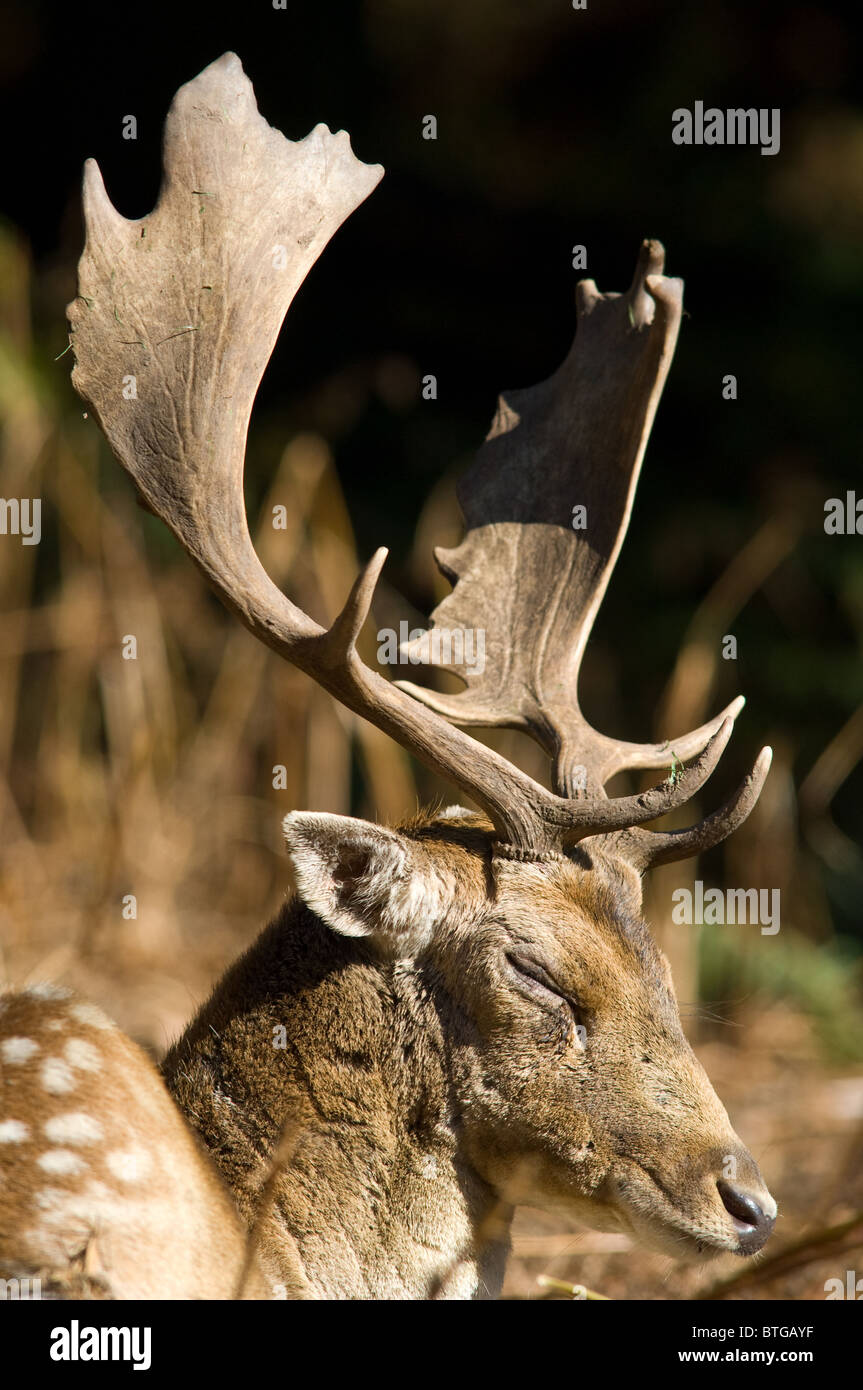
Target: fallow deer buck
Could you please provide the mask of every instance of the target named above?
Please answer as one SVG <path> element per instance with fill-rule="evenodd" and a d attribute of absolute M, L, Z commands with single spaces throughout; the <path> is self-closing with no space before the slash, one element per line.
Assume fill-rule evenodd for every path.
<path fill-rule="evenodd" d="M 668 966 L 641 917 L 641 875 L 651 866 L 691 856 L 730 835 L 754 806 L 770 763 L 766 748 L 728 804 L 687 830 L 649 830 L 646 824 L 689 801 L 716 766 L 743 700 L 672 745 L 690 767 L 641 794 L 608 798 L 604 785 L 622 769 L 668 769 L 671 744 L 620 743 L 588 725 L 576 698 L 581 657 L 628 524 L 641 459 L 679 331 L 683 283 L 665 277 L 662 246 L 644 242 L 628 292 L 602 296 L 590 280 L 577 286 L 578 335 L 566 360 L 547 382 L 502 396 L 489 436 L 459 488 L 467 532 L 459 548 L 436 556 L 454 588 L 432 617 L 441 628 L 486 631 L 485 671 L 454 667 L 467 686 L 455 697 L 388 680 L 362 663 L 356 647 L 386 552 L 373 556 L 329 629 L 319 627 L 272 584 L 251 545 L 242 497 L 245 442 L 253 399 L 291 298 L 330 237 L 382 176 L 353 157 L 347 137 L 320 126 L 294 144 L 263 122 L 238 59 L 228 53 L 178 92 L 166 122 L 164 183 L 153 215 L 129 222 L 112 209 L 95 163 L 85 169 L 86 244 L 71 318 L 76 385 L 141 494 L 252 633 L 470 797 L 479 812 L 452 806 L 394 829 L 334 815 L 292 811 L 284 825 L 299 892 L 234 966 L 164 1061 L 163 1075 L 178 1110 L 113 1029 L 87 1034 L 101 1084 L 81 1096 L 74 1064 L 64 1093 L 39 1078 L 52 1044 L 87 1024 L 86 1006 L 9 996 L 0 1021 L 13 1062 L 4 1132 L 29 1130 L 31 1143 L 0 1144 L 3 1161 L 18 1158 L 17 1202 L 0 1235 L 6 1266 L 25 1245 L 30 1268 L 92 1247 L 110 1292 L 129 1293 L 130 1279 L 111 1284 L 112 1240 L 125 1252 L 137 1192 L 141 1262 L 150 1271 L 164 1252 L 166 1295 L 211 1296 L 218 1241 L 235 1274 L 242 1257 L 228 1191 L 254 1241 L 242 1292 L 321 1298 L 495 1297 L 501 1289 L 513 1206 L 529 1201 L 684 1259 L 758 1252 L 773 1227 L 777 1207 L 683 1035 Z M 505 726 L 531 734 L 551 759 L 553 790 L 547 790 L 460 727 Z M 201 1243 L 197 1270 L 187 1261 L 170 1281 L 174 1251 L 163 1202 L 150 1228 L 147 1204 L 163 1189 L 176 1204 L 176 1227 Z M 141 1181 L 111 1176 L 121 1107 Z M 212 1159 L 190 1159 L 182 1113 Z M 574 504 L 587 506 L 587 529 L 571 528 Z M 180 1197 L 171 1169 L 183 1172 L 190 1196 Z"/>

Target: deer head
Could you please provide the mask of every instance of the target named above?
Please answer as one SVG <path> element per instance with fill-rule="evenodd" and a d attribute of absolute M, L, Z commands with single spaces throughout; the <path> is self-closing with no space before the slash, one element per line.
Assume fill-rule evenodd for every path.
<path fill-rule="evenodd" d="M 455 665 L 467 688 L 455 697 L 388 680 L 362 663 L 356 644 L 387 552 L 373 555 L 331 626 L 323 630 L 273 586 L 254 552 L 246 523 L 242 484 L 246 432 L 255 392 L 291 298 L 330 235 L 373 188 L 383 171 L 355 160 L 346 137 L 320 127 L 294 145 L 262 121 L 238 59 L 229 53 L 178 92 L 166 122 L 164 185 L 152 216 L 129 222 L 113 210 L 92 160 L 85 174 L 86 242 L 71 319 L 75 382 L 148 507 L 164 520 L 222 598 L 252 633 L 462 791 L 480 811 L 452 810 L 396 830 L 341 818 L 295 813 L 285 823 L 302 903 L 272 928 L 254 961 L 231 973 L 213 1000 L 221 1038 L 230 1039 L 239 994 L 257 999 L 264 1031 L 275 998 L 291 1032 L 297 990 L 312 991 L 330 1025 L 318 1028 L 308 1062 L 322 1069 L 347 1038 L 364 1038 L 386 1083 L 375 1093 L 381 1114 L 397 1111 L 418 1078 L 395 1054 L 395 1038 L 422 1038 L 453 1174 L 465 1167 L 497 1202 L 547 1201 L 597 1224 L 626 1229 L 674 1254 L 757 1251 L 772 1228 L 776 1207 L 682 1034 L 668 970 L 641 917 L 641 875 L 649 866 L 691 856 L 725 838 L 749 815 L 770 765 L 766 748 L 727 804 L 686 830 L 649 830 L 646 824 L 685 804 L 708 778 L 729 739 L 740 698 L 705 726 L 657 745 L 620 742 L 590 727 L 579 708 L 577 689 L 581 657 L 627 527 L 646 442 L 676 342 L 682 307 L 682 282 L 665 277 L 662 246 L 644 242 L 628 292 L 602 296 L 590 280 L 578 285 L 576 341 L 558 371 L 539 386 L 502 395 L 490 433 L 459 489 L 467 530 L 461 546 L 436 558 L 454 587 L 432 622 L 462 635 L 485 630 L 485 671 Z M 464 731 L 467 725 L 521 728 L 539 742 L 551 761 L 550 791 Z M 668 768 L 670 747 L 691 765 L 643 793 L 609 798 L 605 786 L 619 770 Z M 395 1011 L 390 1019 L 368 1000 L 369 970 Z M 280 1208 L 285 1225 L 299 1227 L 287 1173 Z M 235 1064 L 264 1070 L 271 1062 L 249 1056 L 247 1035 Z M 184 1039 L 183 1055 L 206 1044 L 202 1025 Z M 326 1168 L 300 1156 L 324 1192 Z M 572 528 L 573 506 L 585 507 L 585 528 Z M 300 1084 L 283 1071 L 274 1088 Z"/>
<path fill-rule="evenodd" d="M 403 1043 L 425 1051 L 431 1117 L 421 1142 L 407 1129 L 402 1140 L 418 1171 L 434 1149 L 434 1132 L 455 1124 L 461 1150 L 500 1203 L 543 1205 L 600 1229 L 624 1231 L 648 1246 L 680 1259 L 759 1250 L 773 1227 L 776 1206 L 682 1032 L 669 966 L 642 920 L 640 875 L 601 844 L 533 862 L 498 855 L 491 824 L 459 806 L 434 817 L 422 816 L 398 831 L 321 813 L 291 813 L 284 824 L 302 901 L 337 936 L 362 938 L 369 949 L 337 958 L 380 968 L 393 1020 L 384 1047 L 370 1043 L 376 1069 L 405 1097 L 396 1106 L 380 1098 L 380 1111 L 406 1110 L 417 1079 L 400 1054 Z M 276 981 L 286 958 L 292 987 L 328 1019 L 313 1038 L 319 1061 L 350 1055 L 350 1038 L 375 1036 L 374 1013 L 358 987 L 340 989 L 335 1008 L 318 980 L 321 945 L 304 913 L 291 911 L 252 969 L 270 997 L 285 991 Z M 224 1009 L 200 1017 L 196 1032 L 225 1029 Z M 237 997 L 250 993 L 249 977 L 233 984 Z M 437 1070 L 427 1055 L 437 1047 L 444 1060 Z M 289 1023 L 290 1046 L 305 1047 Z M 187 1055 L 181 1044 L 175 1066 L 186 1065 Z"/>

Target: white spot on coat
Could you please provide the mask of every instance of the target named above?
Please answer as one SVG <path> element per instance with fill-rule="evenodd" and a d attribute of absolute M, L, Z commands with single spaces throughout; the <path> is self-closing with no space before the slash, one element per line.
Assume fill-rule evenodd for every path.
<path fill-rule="evenodd" d="M 115 1028 L 112 1022 L 98 1007 L 86 1002 L 72 1004 L 69 1009 L 70 1015 L 81 1023 L 102 1030 L 109 1030 Z"/>
<path fill-rule="evenodd" d="M 75 1175 L 85 1170 L 87 1165 L 78 1155 L 67 1149 L 52 1149 L 42 1154 L 36 1159 L 37 1164 L 43 1171 L 57 1175 Z"/>
<path fill-rule="evenodd" d="M 28 1125 L 13 1119 L 0 1122 L 0 1143 L 20 1143 L 28 1139 L 30 1133 Z"/>
<path fill-rule="evenodd" d="M 44 1132 L 51 1141 L 60 1144 L 83 1145 L 94 1143 L 103 1137 L 103 1128 L 95 1119 L 83 1112 L 70 1112 L 64 1115 L 55 1116 L 43 1125 Z"/>
<path fill-rule="evenodd" d="M 20 1065 L 29 1060 L 39 1049 L 39 1044 L 31 1039 L 19 1036 L 6 1038 L 0 1045 L 0 1055 L 3 1061 L 10 1065 Z"/>
<path fill-rule="evenodd" d="M 102 1069 L 102 1061 L 97 1049 L 93 1044 L 81 1039 L 74 1038 L 69 1040 L 64 1049 L 64 1056 L 70 1065 L 77 1069 L 95 1072 Z"/>
<path fill-rule="evenodd" d="M 44 1000 L 65 1000 L 72 996 L 71 990 L 46 981 L 35 984 L 23 990 L 23 994 L 29 997 Z"/>
<path fill-rule="evenodd" d="M 107 1154 L 106 1159 L 107 1167 L 116 1177 L 125 1182 L 137 1182 L 146 1177 L 152 1166 L 152 1157 L 145 1149 L 128 1149 L 126 1150 L 115 1150 Z"/>
<path fill-rule="evenodd" d="M 41 1079 L 43 1088 L 51 1094 L 65 1094 L 73 1090 L 77 1084 L 71 1068 L 67 1062 L 57 1058 L 47 1058 L 43 1064 L 41 1070 Z"/>
<path fill-rule="evenodd" d="M 46 1188 L 36 1194 L 35 1199 L 36 1206 L 45 1212 L 55 1212 L 59 1209 L 65 1209 L 69 1194 L 60 1189 L 54 1188 Z"/>

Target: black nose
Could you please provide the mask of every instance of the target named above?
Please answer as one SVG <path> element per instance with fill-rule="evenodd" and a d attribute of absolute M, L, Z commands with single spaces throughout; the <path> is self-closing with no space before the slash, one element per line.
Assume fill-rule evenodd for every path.
<path fill-rule="evenodd" d="M 738 1253 L 742 1255 L 751 1255 L 760 1250 L 766 1242 L 775 1224 L 775 1217 L 768 1217 L 754 1198 L 740 1189 L 723 1180 L 718 1180 L 717 1188 L 725 1208 L 734 1219 L 739 1239 Z"/>

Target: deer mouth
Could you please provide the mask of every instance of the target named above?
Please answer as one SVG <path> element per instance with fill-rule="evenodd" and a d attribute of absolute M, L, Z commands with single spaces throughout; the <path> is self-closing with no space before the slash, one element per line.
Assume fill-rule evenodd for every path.
<path fill-rule="evenodd" d="M 723 1180 L 707 1182 L 685 1207 L 658 1174 L 630 1159 L 621 1160 L 622 1173 L 611 1180 L 611 1205 L 624 1230 L 640 1244 L 683 1261 L 712 1259 L 724 1253 L 747 1256 L 757 1253 L 767 1241 L 775 1224 L 777 1206 L 767 1192 L 750 1193 Z"/>

